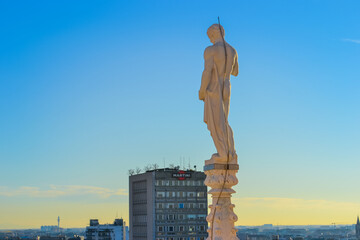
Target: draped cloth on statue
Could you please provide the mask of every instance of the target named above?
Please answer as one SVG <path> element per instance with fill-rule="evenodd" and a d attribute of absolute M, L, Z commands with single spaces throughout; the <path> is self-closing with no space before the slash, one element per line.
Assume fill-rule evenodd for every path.
<path fill-rule="evenodd" d="M 210 132 L 217 150 L 217 153 L 212 155 L 211 159 L 205 164 L 218 163 L 232 163 L 237 162 L 237 157 L 234 146 L 233 132 L 227 120 L 229 112 L 230 93 L 231 87 L 229 79 L 225 79 L 219 76 L 216 64 L 214 64 L 211 75 L 211 79 L 209 84 L 207 90 L 204 102 L 204 121 L 207 125 L 207 127 Z M 228 154 L 229 156 L 229 162 L 228 159 Z"/>

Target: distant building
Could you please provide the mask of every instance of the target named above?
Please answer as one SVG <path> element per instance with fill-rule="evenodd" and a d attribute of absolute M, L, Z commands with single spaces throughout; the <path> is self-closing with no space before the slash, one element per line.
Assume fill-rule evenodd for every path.
<path fill-rule="evenodd" d="M 273 226 L 273 224 L 263 224 L 263 228 L 272 228 Z"/>
<path fill-rule="evenodd" d="M 57 221 L 58 225 L 56 227 L 55 225 L 43 226 L 40 227 L 40 230 L 44 232 L 61 232 L 60 223 L 60 218 L 58 215 Z"/>
<path fill-rule="evenodd" d="M 359 215 L 357 218 L 357 222 L 355 226 L 356 238 L 359 240 L 360 240 L 360 226 Z"/>
<path fill-rule="evenodd" d="M 39 240 L 66 240 L 66 237 L 64 236 L 41 236 L 40 235 Z"/>
<path fill-rule="evenodd" d="M 279 240 L 279 235 L 272 235 L 272 240 Z M 272 228 L 272 225 L 271 226 Z"/>
<path fill-rule="evenodd" d="M 90 222 L 90 226 L 86 227 L 85 238 L 85 240 L 126 240 L 126 233 L 125 222 L 121 219 L 115 219 L 114 223 L 112 224 L 106 224 L 100 225 L 98 220 L 96 219 L 91 219 Z"/>
<path fill-rule="evenodd" d="M 272 239 L 271 236 L 266 235 L 262 234 L 251 234 L 247 235 L 247 240 L 270 240 Z"/>
<path fill-rule="evenodd" d="M 166 168 L 162 169 L 151 170 L 141 174 L 133 175 L 129 177 L 129 200 L 130 240 L 205 240 L 207 236 L 207 229 L 208 227 L 206 219 L 207 213 L 207 187 L 203 184 L 206 177 L 204 173 L 199 171 L 185 171 L 174 168 Z"/>
<path fill-rule="evenodd" d="M 127 226 L 125 226 L 126 238 L 126 240 L 129 240 L 129 227 Z"/>
<path fill-rule="evenodd" d="M 304 237 L 298 236 L 297 236 L 292 239 L 294 240 L 304 240 Z"/>
<path fill-rule="evenodd" d="M 78 235 L 74 235 L 73 237 L 70 237 L 66 240 L 82 240 L 82 238 Z"/>
<path fill-rule="evenodd" d="M 46 232 L 59 232 L 60 230 L 61 229 L 57 226 L 55 225 L 51 226 L 41 226 L 40 229 L 41 231 Z"/>

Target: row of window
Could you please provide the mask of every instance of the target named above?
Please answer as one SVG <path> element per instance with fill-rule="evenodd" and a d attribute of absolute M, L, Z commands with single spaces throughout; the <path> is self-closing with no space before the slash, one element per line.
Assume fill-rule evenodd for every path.
<path fill-rule="evenodd" d="M 133 201 L 145 200 L 146 202 L 147 198 L 147 193 L 145 192 L 134 192 L 132 197 L 133 199 Z"/>
<path fill-rule="evenodd" d="M 156 196 L 157 198 L 174 197 L 205 197 L 206 195 L 206 193 L 202 191 L 203 192 L 195 192 L 189 191 L 191 192 L 177 191 L 179 192 L 171 191 L 158 191 L 156 192 Z"/>
<path fill-rule="evenodd" d="M 204 180 L 156 180 L 155 183 L 156 186 L 205 186 L 204 184 Z"/>
<path fill-rule="evenodd" d="M 164 232 L 189 232 L 202 231 L 202 232 L 206 231 L 207 227 L 207 225 L 201 225 L 197 226 L 193 225 L 188 226 L 180 225 L 178 226 L 157 226 L 157 230 L 158 234 Z"/>
<path fill-rule="evenodd" d="M 191 209 L 198 208 L 202 209 L 207 208 L 207 207 L 206 203 L 156 203 L 156 209 Z"/>
<path fill-rule="evenodd" d="M 177 237 L 179 238 L 175 237 L 169 237 L 165 238 L 163 237 L 159 237 L 155 239 L 158 240 L 204 240 L 207 238 L 205 237 Z"/>
<path fill-rule="evenodd" d="M 205 220 L 207 215 L 205 214 L 157 214 L 156 216 L 156 220 L 160 221 L 169 220 Z"/>
<path fill-rule="evenodd" d="M 141 180 L 143 181 L 139 181 L 133 182 L 133 190 L 137 191 L 136 190 L 146 189 L 147 186 L 145 185 L 147 184 L 146 181 L 147 180 Z"/>
<path fill-rule="evenodd" d="M 133 221 L 135 223 L 146 223 L 147 221 L 147 215 L 136 215 L 132 216 L 133 218 L 132 222 Z"/>

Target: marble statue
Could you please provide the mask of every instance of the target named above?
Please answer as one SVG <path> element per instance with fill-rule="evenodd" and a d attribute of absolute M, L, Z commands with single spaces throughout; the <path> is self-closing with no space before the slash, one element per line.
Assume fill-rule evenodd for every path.
<path fill-rule="evenodd" d="M 207 34 L 210 40 L 213 45 L 206 48 L 204 55 L 205 61 L 205 68 L 203 72 L 199 94 L 199 99 L 204 101 L 204 120 L 211 135 L 218 153 L 213 154 L 210 160 L 205 161 L 204 173 L 206 174 L 205 185 L 212 189 L 207 193 L 211 194 L 212 202 L 209 206 L 210 212 L 206 219 L 209 224 L 207 240 L 239 240 L 236 236 L 235 222 L 239 219 L 233 210 L 235 205 L 231 203 L 231 195 L 236 192 L 231 188 L 239 182 L 236 175 L 239 169 L 236 152 L 234 147 L 233 132 L 228 122 L 228 118 L 230 101 L 230 89 L 231 91 L 230 78 L 231 75 L 238 76 L 238 59 L 236 50 L 223 40 L 224 32 L 223 28 L 218 24 L 214 24 L 208 29 Z"/>
<path fill-rule="evenodd" d="M 204 54 L 205 65 L 201 81 L 201 86 L 199 92 L 199 99 L 204 101 L 204 121 L 207 125 L 207 127 L 210 132 L 217 151 L 206 164 L 219 163 L 226 163 L 237 164 L 237 155 L 234 146 L 233 132 L 228 122 L 228 118 L 230 103 L 230 94 L 231 90 L 230 79 L 230 75 L 237 76 L 238 74 L 238 59 L 236 50 L 226 42 L 222 41 L 225 34 L 223 27 L 220 25 L 223 36 L 222 36 L 220 31 L 219 24 L 214 24 L 207 29 L 207 34 L 210 40 L 213 45 L 206 48 Z M 225 45 L 226 47 L 227 58 L 225 61 Z"/>

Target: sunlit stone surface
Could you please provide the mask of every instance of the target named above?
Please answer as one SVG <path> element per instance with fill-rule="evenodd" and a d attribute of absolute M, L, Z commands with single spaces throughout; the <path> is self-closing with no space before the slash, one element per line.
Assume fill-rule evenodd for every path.
<path fill-rule="evenodd" d="M 238 183 L 236 176 L 238 170 L 237 155 L 234 146 L 233 132 L 228 122 L 228 118 L 230 103 L 230 94 L 231 90 L 230 79 L 231 75 L 238 76 L 237 51 L 222 39 L 221 31 L 224 37 L 224 31 L 218 24 L 214 24 L 208 29 L 207 33 L 210 40 L 213 45 L 206 48 L 204 53 L 205 65 L 202 77 L 199 95 L 199 99 L 204 101 L 204 120 L 211 135 L 217 151 L 209 160 L 205 161 L 205 173 L 207 177 L 204 183 L 212 189 L 208 193 L 212 195 L 212 203 L 209 207 L 211 211 L 207 217 L 210 227 L 208 230 L 209 235 L 208 240 L 233 240 L 237 239 L 234 224 L 237 220 L 237 217 L 233 211 L 234 206 L 231 202 L 231 194 L 236 192 L 231 188 Z"/>

